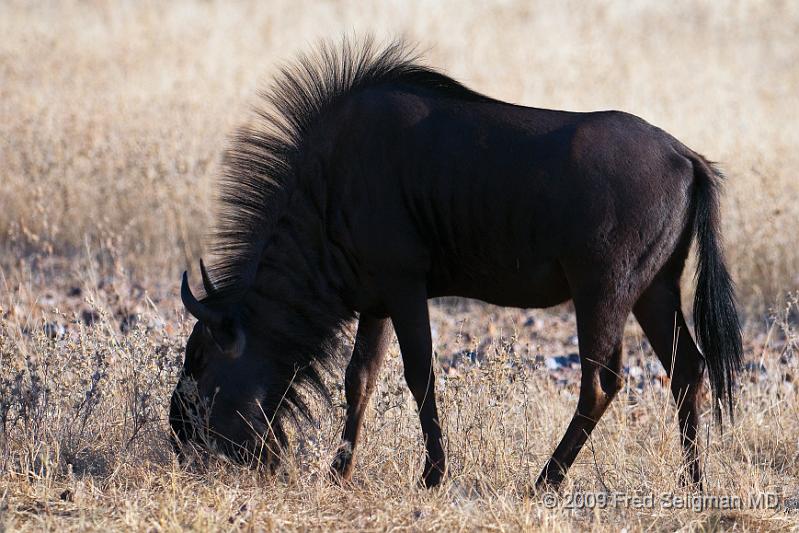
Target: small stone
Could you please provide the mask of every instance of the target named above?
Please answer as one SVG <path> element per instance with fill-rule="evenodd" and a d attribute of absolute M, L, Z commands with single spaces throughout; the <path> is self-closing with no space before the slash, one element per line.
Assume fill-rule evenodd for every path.
<path fill-rule="evenodd" d="M 139 316 L 135 314 L 126 314 L 120 322 L 120 331 L 123 333 L 128 333 L 135 328 L 139 321 Z"/>
<path fill-rule="evenodd" d="M 752 361 L 745 363 L 745 369 L 750 372 L 755 373 L 759 373 L 764 374 L 768 371 L 764 364 L 757 362 L 759 363 L 751 362 Z"/>
<path fill-rule="evenodd" d="M 64 336 L 66 332 L 64 325 L 54 322 L 49 322 L 44 324 L 43 329 L 46 336 L 52 339 L 60 338 Z"/>
<path fill-rule="evenodd" d="M 81 313 L 81 319 L 86 326 L 90 326 L 99 321 L 100 317 L 98 313 L 92 310 L 83 310 Z"/>

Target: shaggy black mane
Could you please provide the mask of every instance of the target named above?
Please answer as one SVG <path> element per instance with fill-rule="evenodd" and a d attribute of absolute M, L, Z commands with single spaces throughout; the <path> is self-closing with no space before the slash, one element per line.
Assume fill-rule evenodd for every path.
<path fill-rule="evenodd" d="M 385 83 L 400 82 L 416 85 L 442 92 L 449 96 L 474 101 L 492 100 L 467 88 L 451 78 L 421 63 L 415 49 L 398 39 L 381 48 L 371 37 L 358 42 L 343 39 L 339 47 L 324 42 L 312 55 L 302 55 L 294 62 L 283 67 L 269 89 L 259 93 L 266 105 L 255 109 L 258 119 L 255 124 L 238 130 L 224 159 L 224 170 L 220 185 L 218 221 L 212 248 L 217 260 L 211 270 L 219 298 L 240 294 L 248 288 L 264 246 L 292 191 L 296 187 L 298 158 L 308 132 L 323 114 L 342 99 L 362 89 Z"/>
<path fill-rule="evenodd" d="M 311 55 L 301 55 L 294 63 L 284 66 L 268 90 L 259 93 L 266 105 L 256 108 L 256 122 L 238 130 L 225 156 L 219 192 L 219 214 L 212 249 L 216 258 L 210 272 L 215 290 L 205 298 L 205 303 L 223 307 L 236 304 L 253 287 L 259 262 L 276 225 L 298 183 L 305 139 L 324 114 L 343 99 L 360 90 L 382 84 L 398 82 L 437 91 L 449 97 L 473 101 L 492 100 L 470 90 L 449 77 L 421 64 L 414 49 L 398 39 L 380 48 L 370 37 L 359 42 L 344 39 L 339 47 L 324 43 Z M 315 392 L 325 400 L 330 397 L 321 377 L 334 368 L 346 337 L 352 337 L 345 327 L 354 317 L 354 311 L 325 294 L 296 294 L 294 301 L 285 303 L 295 311 L 282 316 L 280 324 L 271 319 L 266 329 L 261 320 L 251 332 L 269 340 L 271 361 L 275 366 L 274 382 L 286 385 L 271 389 L 262 409 L 270 420 L 270 429 L 282 445 L 287 441 L 283 423 L 285 414 L 295 422 L 311 418 L 303 392 Z M 259 287 L 262 294 L 268 293 L 270 287 Z M 320 174 L 301 179 L 321 179 Z"/>

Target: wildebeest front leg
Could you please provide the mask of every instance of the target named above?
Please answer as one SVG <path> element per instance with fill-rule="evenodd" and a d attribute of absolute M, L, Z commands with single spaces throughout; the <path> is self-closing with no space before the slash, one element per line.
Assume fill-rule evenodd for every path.
<path fill-rule="evenodd" d="M 357 445 L 365 411 L 374 388 L 390 339 L 389 319 L 380 319 L 361 313 L 352 355 L 345 375 L 345 392 L 347 403 L 347 410 L 341 444 L 331 469 L 335 478 L 349 480 L 352 473 L 354 452 Z"/>
<path fill-rule="evenodd" d="M 557 488 L 599 420 L 623 384 L 621 376 L 622 346 L 622 338 L 624 319 L 628 313 L 621 313 L 614 305 L 602 306 L 590 299 L 588 303 L 575 302 L 577 318 L 581 365 L 581 388 L 576 411 L 561 441 L 543 469 L 536 483 L 536 489 L 549 488 Z"/>
<path fill-rule="evenodd" d="M 432 344 L 428 309 L 426 288 L 424 284 L 397 287 L 393 294 L 394 300 L 389 303 L 389 311 L 400 346 L 404 367 L 405 378 L 417 405 L 426 448 L 426 460 L 422 478 L 423 483 L 427 488 L 439 485 L 445 471 L 445 457 L 442 441 L 442 433 L 436 405 L 432 352 Z"/>

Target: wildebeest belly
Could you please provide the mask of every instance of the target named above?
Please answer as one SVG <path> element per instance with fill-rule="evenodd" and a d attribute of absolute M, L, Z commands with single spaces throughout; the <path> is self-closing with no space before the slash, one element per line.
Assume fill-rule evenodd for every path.
<path fill-rule="evenodd" d="M 428 278 L 428 293 L 429 297 L 456 296 L 476 299 L 495 305 L 522 308 L 540 308 L 554 306 L 571 298 L 569 288 L 564 273 L 556 260 L 524 264 L 513 261 L 504 268 L 495 266 L 490 273 L 479 266 L 465 263 L 455 268 L 434 263 Z"/>

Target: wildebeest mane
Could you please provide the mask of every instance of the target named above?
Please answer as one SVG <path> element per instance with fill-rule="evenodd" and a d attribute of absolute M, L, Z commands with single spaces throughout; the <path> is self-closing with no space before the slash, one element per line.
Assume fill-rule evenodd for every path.
<path fill-rule="evenodd" d="M 283 67 L 270 87 L 259 94 L 265 105 L 256 107 L 256 123 L 238 129 L 225 156 L 218 200 L 219 212 L 212 250 L 216 256 L 215 264 L 211 270 L 219 297 L 246 290 L 251 282 L 258 259 L 299 178 L 296 169 L 303 145 L 309 131 L 324 113 L 344 98 L 360 90 L 382 84 L 396 82 L 411 84 L 442 92 L 451 97 L 474 101 L 492 101 L 488 97 L 472 91 L 453 79 L 421 63 L 415 49 L 402 40 L 395 40 L 380 48 L 372 37 L 357 41 L 344 38 L 340 46 L 322 43 L 314 54 L 301 56 L 294 62 Z"/>
<path fill-rule="evenodd" d="M 301 56 L 294 62 L 283 67 L 269 89 L 259 93 L 265 105 L 255 108 L 257 120 L 237 131 L 225 155 L 218 199 L 219 211 L 212 249 L 215 260 L 210 272 L 214 289 L 205 299 L 207 304 L 223 306 L 236 303 L 253 286 L 260 257 L 268 253 L 268 242 L 300 179 L 326 179 L 322 175 L 302 176 L 298 171 L 309 132 L 326 112 L 346 97 L 364 89 L 387 83 L 410 84 L 443 93 L 448 97 L 474 101 L 492 100 L 471 90 L 451 78 L 421 64 L 414 48 L 399 39 L 381 47 L 370 37 L 359 41 L 344 39 L 339 47 L 328 43 L 319 46 L 315 54 Z M 268 328 L 254 326 L 251 333 L 267 337 L 273 350 L 270 356 L 276 370 L 275 382 L 286 386 L 272 387 L 263 407 L 275 436 L 283 444 L 286 438 L 282 422 L 285 415 L 294 420 L 309 418 L 309 409 L 301 391 L 309 390 L 328 400 L 330 395 L 323 385 L 322 374 L 329 372 L 339 359 L 344 338 L 348 336 L 345 326 L 355 315 L 335 298 L 324 299 L 325 295 L 296 294 L 292 302 L 284 302 L 290 310 L 277 323 L 270 318 Z"/>

